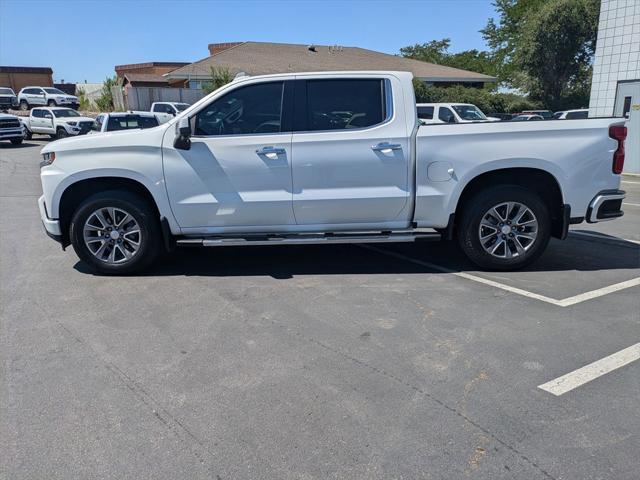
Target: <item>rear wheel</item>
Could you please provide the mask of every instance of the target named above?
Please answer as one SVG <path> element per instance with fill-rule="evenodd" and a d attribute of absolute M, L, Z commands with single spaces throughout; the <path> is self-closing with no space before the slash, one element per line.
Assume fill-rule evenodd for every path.
<path fill-rule="evenodd" d="M 521 268 L 536 260 L 544 251 L 550 239 L 551 223 L 548 208 L 536 193 L 519 186 L 505 185 L 480 192 L 466 203 L 467 207 L 463 211 L 458 229 L 458 236 L 461 247 L 470 260 L 482 268 L 492 270 L 513 270 Z"/>
<path fill-rule="evenodd" d="M 158 219 L 153 209 L 145 199 L 129 192 L 116 190 L 98 193 L 85 200 L 77 209 L 72 219 L 70 227 L 70 239 L 76 253 L 94 271 L 105 274 L 125 274 L 140 270 L 150 265 L 157 257 L 161 249 L 161 234 Z"/>

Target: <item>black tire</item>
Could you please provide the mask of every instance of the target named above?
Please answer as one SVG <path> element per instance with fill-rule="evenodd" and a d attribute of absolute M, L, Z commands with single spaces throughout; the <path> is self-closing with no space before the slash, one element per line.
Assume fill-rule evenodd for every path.
<path fill-rule="evenodd" d="M 55 139 L 60 139 L 65 138 L 69 136 L 68 132 L 62 127 L 58 127 L 56 131 Z"/>
<path fill-rule="evenodd" d="M 474 263 L 484 269 L 501 271 L 516 270 L 524 267 L 537 260 L 547 247 L 551 234 L 551 222 L 549 210 L 547 206 L 538 194 L 521 186 L 511 185 L 504 185 L 483 190 L 467 201 L 461 215 L 457 230 L 459 243 L 466 256 Z M 510 258 L 497 257 L 485 250 L 480 240 L 480 223 L 485 215 L 491 208 L 505 202 L 517 202 L 527 207 L 535 216 L 537 223 L 537 234 L 531 244 L 526 245 L 526 251 Z M 501 252 L 508 248 L 515 253 L 515 243 L 505 235 L 504 237 L 510 243 L 502 248 Z"/>
<path fill-rule="evenodd" d="M 22 144 L 23 140 L 22 138 L 14 138 L 10 140 L 13 145 L 18 145 Z"/>
<path fill-rule="evenodd" d="M 120 190 L 113 190 L 96 193 L 85 200 L 78 207 L 73 215 L 69 229 L 69 237 L 77 256 L 95 272 L 110 275 L 127 274 L 142 270 L 152 264 L 161 251 L 162 243 L 161 231 L 157 214 L 147 200 L 133 193 Z M 98 258 L 91 252 L 84 239 L 84 225 L 88 218 L 98 209 L 112 207 L 123 210 L 130 214 L 138 224 L 140 228 L 140 247 L 133 257 L 120 263 L 109 263 Z"/>
<path fill-rule="evenodd" d="M 28 111 L 30 107 L 29 106 L 28 102 L 24 100 L 21 100 L 19 106 L 20 110 L 24 111 Z"/>
<path fill-rule="evenodd" d="M 32 132 L 30 130 L 26 129 L 25 130 L 24 138 L 27 140 L 31 140 L 32 138 Z"/>

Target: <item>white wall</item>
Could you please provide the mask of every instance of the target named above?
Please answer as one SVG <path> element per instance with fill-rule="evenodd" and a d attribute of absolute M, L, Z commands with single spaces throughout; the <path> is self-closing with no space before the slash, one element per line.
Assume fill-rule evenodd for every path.
<path fill-rule="evenodd" d="M 590 100 L 590 116 L 612 116 L 613 112 L 617 85 L 618 80 L 625 80 L 640 79 L 640 0 L 602 0 L 600 13 L 599 26 Z"/>

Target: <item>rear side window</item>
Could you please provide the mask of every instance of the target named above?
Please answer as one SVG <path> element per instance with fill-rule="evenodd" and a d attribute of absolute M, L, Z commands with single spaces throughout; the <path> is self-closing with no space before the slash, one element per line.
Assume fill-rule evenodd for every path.
<path fill-rule="evenodd" d="M 168 106 L 164 104 L 156 104 L 158 105 L 154 105 L 154 109 L 153 110 L 154 112 L 163 113 L 171 113 Z"/>
<path fill-rule="evenodd" d="M 34 88 L 28 88 L 24 90 L 25 95 L 26 94 L 39 94 L 43 93 L 40 89 Z"/>
<path fill-rule="evenodd" d="M 143 129 L 158 126 L 158 120 L 154 117 L 150 117 L 134 115 L 123 116 L 111 117 L 107 127 L 107 131 L 115 131 L 140 128 Z"/>
<path fill-rule="evenodd" d="M 581 111 L 579 112 L 568 112 L 566 116 L 566 119 L 586 119 L 588 116 L 588 111 Z"/>
<path fill-rule="evenodd" d="M 39 109 L 33 109 L 32 112 L 32 116 L 38 118 L 42 118 L 43 116 L 43 110 Z"/>
<path fill-rule="evenodd" d="M 329 80 L 307 80 L 307 114 L 305 130 L 310 131 L 336 130 L 369 127 L 383 122 L 387 116 L 386 108 L 384 80 L 380 79 L 333 79 Z"/>
<path fill-rule="evenodd" d="M 432 120 L 433 118 L 434 111 L 434 107 L 430 106 L 431 107 L 424 107 L 418 106 L 417 109 L 418 118 L 428 120 Z"/>

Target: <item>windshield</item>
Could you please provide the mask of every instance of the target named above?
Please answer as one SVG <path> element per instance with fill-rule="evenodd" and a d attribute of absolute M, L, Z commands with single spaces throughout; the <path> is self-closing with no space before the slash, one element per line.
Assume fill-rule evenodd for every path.
<path fill-rule="evenodd" d="M 464 120 L 485 120 L 487 119 L 483 112 L 474 105 L 452 105 L 453 108 L 460 117 Z"/>
<path fill-rule="evenodd" d="M 8 88 L 0 88 L 0 94 L 3 95 L 15 95 L 14 91 L 12 89 Z"/>
<path fill-rule="evenodd" d="M 64 95 L 68 95 L 66 93 L 58 89 L 54 88 L 43 88 L 44 91 L 50 94 Z"/>
<path fill-rule="evenodd" d="M 181 112 L 187 109 L 190 105 L 186 103 L 178 103 L 174 104 L 175 108 L 180 112 Z"/>
<path fill-rule="evenodd" d="M 52 110 L 54 115 L 58 118 L 67 117 L 77 117 L 81 116 L 75 111 L 70 109 L 61 109 L 59 110 Z"/>

